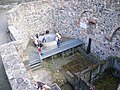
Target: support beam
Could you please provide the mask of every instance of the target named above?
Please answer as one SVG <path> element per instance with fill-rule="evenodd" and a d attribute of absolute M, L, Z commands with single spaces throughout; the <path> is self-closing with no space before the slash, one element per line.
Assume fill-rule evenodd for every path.
<path fill-rule="evenodd" d="M 87 52 L 85 53 L 89 54 L 91 50 L 91 43 L 92 39 L 90 37 L 89 40 L 87 48 Z"/>
<path fill-rule="evenodd" d="M 74 56 L 75 53 L 75 48 L 72 48 L 72 52 Z"/>
<path fill-rule="evenodd" d="M 52 63 L 54 59 L 52 55 L 51 57 L 52 59 Z"/>
<path fill-rule="evenodd" d="M 64 61 L 64 52 L 62 52 L 62 58 Z"/>

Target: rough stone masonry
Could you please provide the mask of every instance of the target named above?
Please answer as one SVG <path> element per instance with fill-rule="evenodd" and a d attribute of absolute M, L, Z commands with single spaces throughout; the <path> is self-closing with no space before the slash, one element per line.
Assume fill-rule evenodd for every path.
<path fill-rule="evenodd" d="M 33 0 L 33 2 L 24 1 L 24 3 L 19 4 L 7 13 L 8 25 L 8 27 L 10 31 L 15 39 L 16 40 L 8 44 L 6 46 L 10 48 L 4 48 L 6 45 L 4 46 L 2 47 L 1 53 L 2 51 L 2 56 L 7 75 L 13 90 L 34 90 L 29 75 L 28 75 L 19 55 L 22 55 L 22 51 L 25 50 L 28 43 L 33 34 L 38 33 L 42 33 L 48 30 L 51 32 L 59 32 L 62 36 L 66 37 L 77 38 L 81 39 L 84 43 L 84 48 L 86 49 L 90 37 L 92 39 L 91 48 L 91 53 L 101 59 L 105 59 L 110 56 L 115 56 L 120 57 L 120 28 L 119 30 L 120 24 L 120 1 L 118 0 L 39 0 L 37 1 Z M 17 64 L 13 63 L 14 60 Z M 5 52 L 8 50 L 10 52 Z"/>
<path fill-rule="evenodd" d="M 16 40 L 20 40 L 25 39 L 25 47 L 28 43 L 28 42 L 32 35 L 38 32 L 44 32 L 48 30 L 52 32 L 56 31 L 62 34 L 62 36 L 76 38 L 82 39 L 85 44 L 85 48 L 87 47 L 89 38 L 93 39 L 92 40 L 91 49 L 91 53 L 100 58 L 100 59 L 104 59 L 108 57 L 109 56 L 116 56 L 120 57 L 120 30 L 119 30 L 118 30 L 113 34 L 115 35 L 110 36 L 117 28 L 119 29 L 120 25 L 120 1 L 118 0 L 114 1 L 114 0 L 75 0 L 74 1 L 68 0 L 45 0 L 41 1 L 37 1 L 24 3 L 20 4 L 16 7 L 10 11 L 9 11 L 7 15 L 8 19 L 8 24 L 10 28 L 11 33 L 12 33 Z M 109 37 L 113 40 L 109 40 L 105 38 Z"/>

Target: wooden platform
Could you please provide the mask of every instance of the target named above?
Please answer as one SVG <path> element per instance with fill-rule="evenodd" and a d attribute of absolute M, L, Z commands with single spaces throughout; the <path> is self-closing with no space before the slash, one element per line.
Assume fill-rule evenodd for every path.
<path fill-rule="evenodd" d="M 65 51 L 71 48 L 73 48 L 82 44 L 82 42 L 78 39 L 73 39 L 62 43 L 61 44 L 59 48 L 57 48 L 43 52 L 42 51 L 43 55 L 42 53 L 42 59 L 45 59 L 46 58 L 54 55 Z"/>
<path fill-rule="evenodd" d="M 82 45 L 82 42 L 79 39 L 73 39 L 62 43 L 62 42 L 59 48 L 58 47 L 53 49 L 55 49 L 47 50 L 42 52 L 41 58 L 42 57 L 42 60 L 44 60 L 45 58 L 51 57 L 51 56 L 58 54 L 58 53 L 61 53 L 71 48 L 73 48 L 77 46 Z M 31 58 L 29 59 L 29 65 L 31 68 L 37 67 L 37 65 L 39 65 L 41 60 L 40 60 L 40 58 L 37 52 L 34 52 L 34 54 L 32 56 L 34 55 L 35 59 L 34 58 Z M 34 54 L 35 54 L 35 55 Z"/>

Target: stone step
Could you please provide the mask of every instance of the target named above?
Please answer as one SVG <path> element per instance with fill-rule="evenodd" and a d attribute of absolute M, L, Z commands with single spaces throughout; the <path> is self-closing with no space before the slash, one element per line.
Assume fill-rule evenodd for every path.
<path fill-rule="evenodd" d="M 30 69 L 33 71 L 39 69 L 44 66 L 41 65 L 43 64 L 40 65 Z"/>
<path fill-rule="evenodd" d="M 40 67 L 44 67 L 42 65 L 31 69 L 32 71 L 42 68 Z"/>
<path fill-rule="evenodd" d="M 40 62 L 36 62 L 38 63 L 35 63 L 31 65 L 30 64 L 30 69 L 33 70 L 34 70 L 38 69 L 42 67 L 42 63 Z"/>
<path fill-rule="evenodd" d="M 39 59 L 32 62 L 29 62 L 30 67 L 31 66 L 34 65 L 38 63 L 42 63 L 41 62 Z"/>

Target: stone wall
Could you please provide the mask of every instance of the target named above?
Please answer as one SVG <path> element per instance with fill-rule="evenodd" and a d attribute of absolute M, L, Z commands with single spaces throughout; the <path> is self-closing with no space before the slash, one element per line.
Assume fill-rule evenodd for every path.
<path fill-rule="evenodd" d="M 36 35 L 34 34 L 38 33 L 42 34 L 45 33 L 46 30 L 49 30 L 51 34 L 52 33 L 54 32 L 53 29 L 53 24 L 52 9 L 51 11 L 52 7 L 48 2 L 27 2 L 29 3 L 24 3 L 20 4 L 16 7 L 15 7 L 7 13 L 8 27 L 10 31 L 17 42 L 18 40 L 25 43 L 23 45 L 24 49 L 23 50 L 25 49 L 28 44 L 30 38 L 32 38 L 32 35 Z"/>
<path fill-rule="evenodd" d="M 116 29 L 120 26 L 119 25 L 120 19 L 119 21 L 120 15 L 120 9 L 119 4 L 120 6 L 120 1 L 118 0 L 115 1 L 111 0 L 105 1 L 107 0 L 98 1 L 100 0 L 94 0 L 96 1 L 90 0 L 76 0 L 72 1 L 68 0 L 57 0 L 59 1 L 51 0 L 41 0 L 37 1 L 20 4 L 14 12 L 13 12 L 9 14 L 13 14 L 8 18 L 12 18 L 9 24 L 9 25 L 14 24 L 14 25 L 18 32 L 22 33 L 23 34 L 19 35 L 16 34 L 15 38 L 21 38 L 25 37 L 26 42 L 30 41 L 28 40 L 30 39 L 26 39 L 28 36 L 39 32 L 43 33 L 47 30 L 51 31 L 52 32 L 58 32 L 62 34 L 62 36 L 74 38 L 80 38 L 85 44 L 85 48 L 87 47 L 88 43 L 88 39 L 90 38 L 92 39 L 91 52 L 92 53 L 96 56 L 102 59 L 104 59 L 109 56 L 120 56 L 120 30 L 117 30 Z M 110 36 L 112 40 L 107 40 L 106 37 L 110 38 Z M 112 36 L 112 34 L 115 30 L 115 35 Z M 17 37 L 20 36 L 22 37 Z"/>
<path fill-rule="evenodd" d="M 25 10 L 25 12 L 26 12 L 24 16 L 25 16 L 26 23 L 28 28 L 29 28 L 29 34 L 32 35 L 36 33 L 41 33 L 39 34 L 45 33 L 46 30 L 50 30 L 48 31 L 53 32 L 53 21 L 52 12 L 52 8 L 53 8 L 49 2 L 30 2 L 28 3 L 22 4 Z"/>
<path fill-rule="evenodd" d="M 32 79 L 26 70 L 26 69 L 20 57 L 20 56 L 17 51 L 15 44 L 15 42 L 13 42 L 0 46 L 0 51 L 2 58 L 3 63 L 5 68 L 8 79 L 12 88 L 12 90 L 36 90 L 32 83 L 31 84 L 32 80 L 31 82 Z"/>
<path fill-rule="evenodd" d="M 53 24 L 52 9 L 51 11 L 52 7 L 48 2 L 29 2 L 27 3 L 23 3 L 19 5 L 18 5 L 17 9 L 15 6 L 15 9 L 13 9 L 7 13 L 8 19 L 8 25 L 16 26 L 14 27 L 17 29 L 21 29 L 19 30 L 23 29 L 24 32 L 28 32 L 31 35 L 38 33 L 43 33 L 44 31 L 44 34 L 46 30 L 50 30 L 48 31 L 53 32 L 52 29 L 53 31 Z M 27 31 L 24 31 L 25 30 Z"/>
<path fill-rule="evenodd" d="M 28 30 L 27 26 L 25 22 L 24 15 L 22 15 L 26 12 L 22 11 L 23 7 L 22 9 L 21 5 L 17 5 L 19 6 L 13 8 L 12 10 L 8 11 L 6 15 L 7 15 L 8 27 L 8 28 L 13 36 L 15 40 L 20 42 L 24 44 L 22 44 L 23 46 L 21 47 L 24 47 L 20 49 L 25 50 L 27 45 L 28 45 L 29 39 L 29 34 L 27 30 Z"/>
<path fill-rule="evenodd" d="M 93 54 L 101 59 L 105 59 L 107 57 L 111 55 L 120 57 L 120 30 L 117 30 L 111 41 L 109 41 L 105 38 L 106 36 L 111 34 L 113 31 L 119 27 L 120 27 L 120 19 L 119 21 L 120 15 L 120 9 L 119 4 L 120 6 L 120 1 L 118 0 L 116 0 L 116 2 L 112 0 L 101 0 L 103 1 L 95 0 L 76 0 L 72 1 L 68 0 L 66 1 L 60 0 L 62 1 L 58 1 L 54 2 L 55 7 L 56 6 L 53 14 L 54 20 L 54 30 L 61 33 L 63 37 L 64 36 L 76 38 L 80 38 L 85 44 L 85 48 L 87 47 L 89 38 L 93 39 L 92 40 L 91 49 L 91 53 L 93 53 Z"/>

